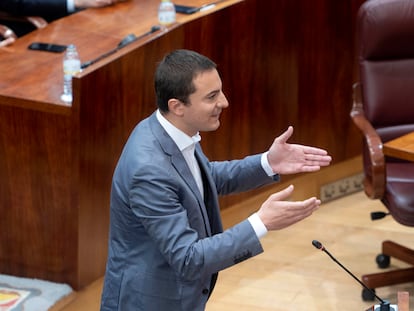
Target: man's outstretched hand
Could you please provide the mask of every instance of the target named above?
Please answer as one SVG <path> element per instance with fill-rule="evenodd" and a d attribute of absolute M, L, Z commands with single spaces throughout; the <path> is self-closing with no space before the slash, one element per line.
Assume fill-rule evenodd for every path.
<path fill-rule="evenodd" d="M 286 199 L 290 196 L 294 189 L 293 185 L 291 185 L 286 188 L 269 196 L 269 197 L 262 205 L 257 214 L 265 226 L 269 231 L 283 229 L 298 222 L 311 215 L 316 210 L 320 207 L 321 201 L 313 197 L 303 201 L 287 201 Z"/>
<path fill-rule="evenodd" d="M 332 159 L 328 154 L 327 151 L 319 148 L 295 144 L 289 144 L 287 141 L 293 133 L 293 127 L 289 126 L 287 130 L 275 139 L 269 150 L 267 157 L 268 157 L 268 161 L 274 173 L 281 174 L 292 174 L 306 172 L 313 172 L 318 170 L 322 167 L 329 165 Z"/>

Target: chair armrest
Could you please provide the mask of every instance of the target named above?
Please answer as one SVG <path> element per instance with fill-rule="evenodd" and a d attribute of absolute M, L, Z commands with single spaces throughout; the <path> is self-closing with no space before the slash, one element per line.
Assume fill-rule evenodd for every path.
<path fill-rule="evenodd" d="M 368 169 L 370 174 L 365 174 L 364 187 L 365 192 L 370 199 L 380 199 L 383 197 L 385 189 L 386 174 L 385 167 L 385 158 L 383 152 L 383 144 L 381 139 L 372 125 L 365 115 L 363 109 L 363 104 L 361 98 L 360 84 L 356 83 L 353 87 L 353 106 L 350 115 L 354 123 L 362 133 L 368 148 L 369 162 L 370 166 Z"/>

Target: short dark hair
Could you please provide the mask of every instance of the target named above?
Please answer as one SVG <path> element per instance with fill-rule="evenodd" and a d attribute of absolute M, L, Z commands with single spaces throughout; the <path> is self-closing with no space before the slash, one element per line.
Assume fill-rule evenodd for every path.
<path fill-rule="evenodd" d="M 157 105 L 160 111 L 164 112 L 168 112 L 168 99 L 175 98 L 188 105 L 188 97 L 196 91 L 193 80 L 199 73 L 217 68 L 215 63 L 205 56 L 191 50 L 179 49 L 180 50 L 175 50 L 165 56 L 162 61 L 158 64 L 155 74 L 155 88 Z"/>

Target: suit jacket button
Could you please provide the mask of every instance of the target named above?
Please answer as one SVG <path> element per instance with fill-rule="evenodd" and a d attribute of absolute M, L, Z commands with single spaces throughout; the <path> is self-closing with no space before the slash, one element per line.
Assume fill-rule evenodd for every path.
<path fill-rule="evenodd" d="M 210 291 L 206 288 L 205 287 L 202 291 L 202 294 L 207 295 L 209 292 Z"/>

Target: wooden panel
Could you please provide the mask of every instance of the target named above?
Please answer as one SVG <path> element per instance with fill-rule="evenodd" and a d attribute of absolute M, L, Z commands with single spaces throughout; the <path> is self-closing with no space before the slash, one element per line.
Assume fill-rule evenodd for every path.
<path fill-rule="evenodd" d="M 222 126 L 217 132 L 208 135 L 213 137 L 207 149 L 213 155 L 225 160 L 234 154 L 243 155 L 253 152 L 260 152 L 269 147 L 271 139 L 291 125 L 295 127 L 294 141 L 315 145 L 328 149 L 333 156 L 335 162 L 340 162 L 359 153 L 359 136 L 350 121 L 349 114 L 352 102 L 351 88 L 354 81 L 353 62 L 353 25 L 357 7 L 348 1 L 304 1 L 280 0 L 278 1 L 246 1 L 242 4 L 220 12 L 215 19 L 206 19 L 202 23 L 186 28 L 186 45 L 197 50 L 201 50 L 217 62 L 224 81 L 224 89 L 230 101 L 230 107 L 224 112 Z M 215 144 L 224 135 L 241 138 L 230 146 Z M 257 14 L 246 14 L 242 12 L 254 12 Z M 216 148 L 227 148 L 220 151 Z M 200 38 L 201 33 L 203 45 Z"/>
<path fill-rule="evenodd" d="M 295 129 L 291 142 L 313 145 L 327 149 L 333 157 L 333 163 L 337 163 L 359 154 L 361 137 L 351 122 L 349 116 L 352 103 L 352 84 L 356 81 L 354 52 L 354 27 L 357 10 L 361 1 L 332 1 L 328 0 L 306 1 L 278 0 L 280 1 L 245 1 L 241 4 L 218 12 L 214 18 L 205 18 L 193 23 L 191 27 L 185 28 L 186 47 L 201 51 L 217 62 L 223 79 L 224 90 L 230 102 L 230 106 L 222 115 L 221 127 L 215 133 L 203 133 L 203 148 L 212 159 L 227 159 L 264 151 L 269 147 L 274 138 L 292 124 Z M 255 192 L 220 199 L 223 206 L 227 206 L 249 197 Z M 285 181 L 293 176 L 283 176 Z"/>
<path fill-rule="evenodd" d="M 0 221 L 1 234 L 0 253 L 0 262 L 1 272 L 17 275 L 27 275 L 54 280 L 61 279 L 61 274 L 75 269 L 77 260 L 77 208 L 77 196 L 72 185 L 74 173 L 76 176 L 77 158 L 73 153 L 73 135 L 70 124 L 70 118 L 65 116 L 22 109 L 14 109 L 0 105 L 0 150 L 1 154 L 0 169 L 1 174 L 0 183 L 1 214 Z M 71 283 L 77 279 L 69 275 L 65 280 Z"/>

